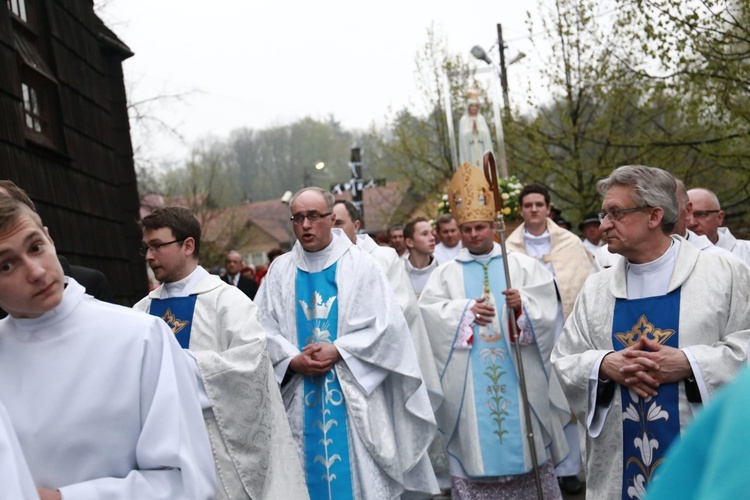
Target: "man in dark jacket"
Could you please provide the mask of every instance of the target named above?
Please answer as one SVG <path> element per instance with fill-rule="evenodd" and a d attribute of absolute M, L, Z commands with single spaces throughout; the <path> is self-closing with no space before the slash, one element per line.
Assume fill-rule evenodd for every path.
<path fill-rule="evenodd" d="M 255 297 L 258 287 L 254 280 L 242 276 L 241 271 L 245 265 L 240 253 L 232 249 L 226 256 L 225 265 L 226 273 L 221 277 L 224 282 L 237 287 L 251 299 Z"/>

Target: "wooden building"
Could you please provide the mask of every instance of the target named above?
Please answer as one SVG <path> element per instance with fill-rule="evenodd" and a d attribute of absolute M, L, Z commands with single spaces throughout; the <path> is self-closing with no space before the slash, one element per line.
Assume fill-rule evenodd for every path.
<path fill-rule="evenodd" d="M 0 0 L 0 178 L 10 179 L 26 190 L 34 201 L 59 250 L 72 263 L 99 269 L 107 275 L 117 301 L 129 305 L 148 293 L 144 261 L 138 252 L 141 237 L 138 225 L 139 205 L 121 62 L 134 54 L 103 23 L 94 13 L 92 0 Z"/>

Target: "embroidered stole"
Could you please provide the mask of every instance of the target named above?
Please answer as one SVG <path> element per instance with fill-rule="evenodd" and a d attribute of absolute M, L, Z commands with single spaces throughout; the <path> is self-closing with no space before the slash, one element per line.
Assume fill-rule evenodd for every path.
<path fill-rule="evenodd" d="M 623 430 L 623 470 L 622 499 L 641 498 L 672 442 L 680 434 L 679 409 L 679 383 L 660 384 L 657 397 L 642 398 L 624 386 L 620 387 L 623 412 L 622 420 Z M 663 345 L 679 348 L 679 322 L 680 288 L 665 295 L 633 300 L 617 299 L 615 304 L 612 333 L 612 341 L 616 352 L 636 343 L 643 336 Z"/>
<path fill-rule="evenodd" d="M 495 301 L 502 300 L 499 304 L 495 302 L 496 314 L 491 325 L 484 327 L 474 324 L 474 335 L 469 356 L 476 419 L 483 466 L 483 476 L 502 476 L 522 474 L 528 472 L 524 460 L 518 381 L 510 346 L 506 342 L 505 329 L 508 321 L 502 315 L 506 285 L 502 257 L 483 261 L 462 262 L 466 297 L 488 296 L 490 292 Z"/>
<path fill-rule="evenodd" d="M 346 405 L 334 366 L 326 375 L 313 377 L 304 377 L 304 425 L 306 481 L 310 497 L 316 499 L 352 499 L 353 495 L 348 442 Z M 310 273 L 298 269 L 295 282 L 297 303 L 296 318 L 299 348 L 314 343 L 331 343 L 337 339 L 338 308 L 336 276 L 337 263 L 320 272 Z"/>
<path fill-rule="evenodd" d="M 194 311 L 197 298 L 197 294 L 184 297 L 176 297 L 161 299 L 153 299 L 150 306 L 149 313 L 155 316 L 161 317 L 171 329 L 181 347 L 185 349 L 189 348 L 190 336 Z"/>

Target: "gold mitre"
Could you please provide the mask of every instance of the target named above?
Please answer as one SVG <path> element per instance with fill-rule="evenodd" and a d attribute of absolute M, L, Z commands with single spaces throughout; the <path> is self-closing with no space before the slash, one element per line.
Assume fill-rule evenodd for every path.
<path fill-rule="evenodd" d="M 494 197 L 489 185 L 482 171 L 478 167 L 466 162 L 461 165 L 452 178 L 449 188 L 449 202 L 451 210 L 459 225 L 469 222 L 486 221 L 494 221 L 495 215 Z"/>

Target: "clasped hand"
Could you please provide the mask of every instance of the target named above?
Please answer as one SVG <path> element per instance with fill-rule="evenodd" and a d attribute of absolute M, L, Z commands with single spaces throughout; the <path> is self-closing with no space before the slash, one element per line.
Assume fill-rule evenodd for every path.
<path fill-rule="evenodd" d="M 637 343 L 623 350 L 607 354 L 603 359 L 600 368 L 600 379 L 602 374 L 606 377 L 633 390 L 641 397 L 656 396 L 659 385 L 666 383 L 676 382 L 692 375 L 692 370 L 686 356 L 681 350 L 660 344 L 647 338 L 641 338 Z"/>
<path fill-rule="evenodd" d="M 496 315 L 495 308 L 491 305 L 487 304 L 487 297 L 480 297 L 470 310 L 475 315 L 475 323 L 481 326 L 486 326 L 492 322 L 492 318 Z M 506 307 L 516 310 L 520 308 L 522 303 L 520 293 L 517 289 L 508 289 L 502 292 L 506 299 Z"/>
<path fill-rule="evenodd" d="M 338 350 L 333 344 L 327 343 L 318 343 L 305 346 L 300 354 L 299 354 L 292 359 L 289 366 L 292 371 L 299 373 L 305 376 L 316 376 L 323 375 L 329 371 L 334 363 L 342 359 Z"/>

